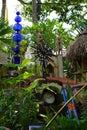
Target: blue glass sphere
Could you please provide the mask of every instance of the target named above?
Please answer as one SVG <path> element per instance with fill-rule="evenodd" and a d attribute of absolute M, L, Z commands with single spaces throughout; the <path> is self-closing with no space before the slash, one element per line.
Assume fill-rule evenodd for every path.
<path fill-rule="evenodd" d="M 12 47 L 12 51 L 16 53 L 16 54 L 20 53 L 20 47 L 18 45 L 16 48 Z"/>
<path fill-rule="evenodd" d="M 21 39 L 23 39 L 21 34 L 20 33 L 16 33 L 13 35 L 13 39 L 15 42 L 19 42 L 23 40 Z"/>
<path fill-rule="evenodd" d="M 21 31 L 22 29 L 22 25 L 18 23 L 16 23 L 13 27 L 14 30 L 17 31 Z"/>
<path fill-rule="evenodd" d="M 20 12 L 18 11 L 15 13 L 18 15 L 20 15 Z"/>
<path fill-rule="evenodd" d="M 22 20 L 20 16 L 18 14 L 15 18 L 16 23 L 17 22 L 21 22 Z"/>

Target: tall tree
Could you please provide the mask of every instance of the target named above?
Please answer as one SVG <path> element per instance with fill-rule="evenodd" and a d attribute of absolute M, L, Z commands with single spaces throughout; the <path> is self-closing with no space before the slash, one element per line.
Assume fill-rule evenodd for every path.
<path fill-rule="evenodd" d="M 18 0 L 24 6 L 24 10 L 25 10 L 25 16 L 28 15 L 29 18 L 29 14 L 31 14 L 32 15 L 32 22 L 36 24 L 38 23 L 38 19 L 40 18 L 38 17 L 40 11 L 38 12 L 38 10 L 40 9 L 40 4 L 41 4 L 41 1 L 40 0 L 32 0 L 32 1 L 31 0 L 27 2 L 27 1 L 24 1 L 24 0 Z M 29 9 L 31 10 L 29 11 Z M 25 8 L 28 7 L 28 8 Z M 32 6 L 30 7 L 30 6 Z M 38 10 L 37 9 L 38 8 Z M 38 4 L 39 4 L 39 5 Z M 39 7 L 39 8 L 38 7 Z M 29 12 L 28 12 L 29 11 Z M 32 12 L 32 13 L 31 13 Z M 24 13 L 23 14 L 24 14 Z"/>
<path fill-rule="evenodd" d="M 38 21 L 37 16 L 37 9 L 36 0 L 32 0 L 32 17 L 33 23 L 37 24 Z"/>
<path fill-rule="evenodd" d="M 2 6 L 1 17 L 3 17 L 5 19 L 6 6 L 6 0 L 2 0 Z"/>
<path fill-rule="evenodd" d="M 85 3 L 85 0 L 76 0 L 78 1 L 74 0 L 73 1 L 69 0 L 62 0 L 64 1 L 58 0 L 43 0 L 45 1 L 41 4 L 41 8 L 40 8 L 41 10 L 40 19 L 45 20 L 48 15 L 54 11 L 55 11 L 55 12 L 57 16 L 57 20 L 60 22 L 64 22 L 73 26 L 74 29 L 75 27 L 75 29 L 82 25 L 84 21 L 86 21 L 85 17 L 86 17 L 87 12 L 86 7 L 87 9 L 87 3 Z M 30 17 L 32 16 L 31 10 L 32 10 L 31 2 L 34 3 L 30 0 L 28 0 L 28 4 L 24 3 L 27 1 L 25 0 L 17 0 L 20 2 L 24 5 L 22 9 L 22 10 L 24 17 L 30 21 Z M 38 4 L 38 0 L 37 1 L 35 0 L 37 4 L 36 5 Z M 34 13 L 36 13 L 35 11 Z"/>

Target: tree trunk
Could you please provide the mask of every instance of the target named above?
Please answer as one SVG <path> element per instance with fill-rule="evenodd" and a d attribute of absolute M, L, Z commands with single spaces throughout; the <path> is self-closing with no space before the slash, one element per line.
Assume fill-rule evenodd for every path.
<path fill-rule="evenodd" d="M 32 22 L 36 24 L 38 23 L 37 14 L 37 7 L 36 0 L 32 0 L 32 19 L 33 21 Z"/>
<path fill-rule="evenodd" d="M 2 0 L 2 6 L 1 17 L 3 17 L 5 21 L 5 16 L 6 6 L 6 0 Z"/>

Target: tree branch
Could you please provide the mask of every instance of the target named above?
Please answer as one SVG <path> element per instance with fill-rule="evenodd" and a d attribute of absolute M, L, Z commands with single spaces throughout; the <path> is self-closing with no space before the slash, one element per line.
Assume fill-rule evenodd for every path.
<path fill-rule="evenodd" d="M 30 2 L 26 2 L 23 0 L 18 0 L 22 5 L 26 4 L 30 4 Z"/>

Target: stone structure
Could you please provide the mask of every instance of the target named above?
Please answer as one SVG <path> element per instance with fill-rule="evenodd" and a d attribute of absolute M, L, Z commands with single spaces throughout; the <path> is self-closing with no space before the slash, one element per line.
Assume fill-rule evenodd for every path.
<path fill-rule="evenodd" d="M 63 67 L 62 56 L 60 55 L 55 55 L 51 57 L 53 58 L 51 59 L 55 62 L 50 61 L 49 63 L 48 61 L 47 68 L 47 76 L 54 77 L 59 77 L 63 78 Z"/>

